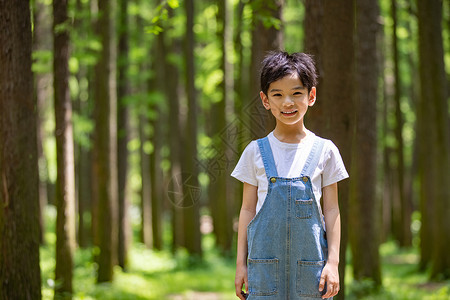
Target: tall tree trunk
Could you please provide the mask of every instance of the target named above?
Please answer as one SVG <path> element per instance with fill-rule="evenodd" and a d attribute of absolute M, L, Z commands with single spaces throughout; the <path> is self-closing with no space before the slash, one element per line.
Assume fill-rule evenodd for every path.
<path fill-rule="evenodd" d="M 149 139 L 149 133 L 148 135 L 149 127 L 147 113 L 147 107 L 144 108 L 140 114 L 139 119 L 139 128 L 140 150 L 140 159 L 141 181 L 141 238 L 146 247 L 151 248 L 153 244 L 152 223 L 152 216 L 151 199 L 152 191 L 150 165 L 150 156 L 145 146 Z"/>
<path fill-rule="evenodd" d="M 99 252 L 96 258 L 99 267 L 97 278 L 98 283 L 113 280 L 113 266 L 116 262 L 117 242 L 117 171 L 116 160 L 117 152 L 116 119 L 117 113 L 115 79 L 113 64 L 115 60 L 113 50 L 111 46 L 113 29 L 112 22 L 113 1 L 103 0 L 98 0 L 99 17 L 96 29 L 102 45 L 100 56 L 95 68 L 95 88 L 94 92 L 95 104 L 94 114 L 96 119 L 94 151 L 94 167 L 97 184 L 95 190 L 97 208 L 96 209 L 96 239 Z"/>
<path fill-rule="evenodd" d="M 448 216 L 450 212 L 450 175 L 448 171 L 450 166 L 450 140 L 448 106 L 448 94 L 444 60 L 441 22 L 442 18 L 442 1 L 435 0 L 426 2 L 417 1 L 419 37 L 419 51 L 420 71 L 421 93 L 420 104 L 418 108 L 420 112 L 418 128 L 420 128 L 420 171 L 421 203 L 423 222 L 427 222 L 425 229 L 429 226 L 432 230 L 432 238 L 426 237 L 422 233 L 423 241 L 422 258 L 430 261 L 432 266 L 431 273 L 431 278 L 450 278 L 450 258 L 448 252 L 450 237 L 450 220 Z M 430 242 L 432 249 L 426 247 L 425 242 Z"/>
<path fill-rule="evenodd" d="M 283 40 L 282 31 L 275 28 L 275 26 L 266 27 L 259 13 L 254 13 L 252 17 L 252 39 L 251 54 L 249 98 L 249 103 L 244 104 L 248 113 L 251 117 L 251 124 L 252 138 L 259 138 L 264 136 L 274 129 L 275 125 L 275 120 L 272 114 L 263 107 L 260 100 L 259 93 L 261 89 L 260 84 L 259 77 L 262 61 L 269 51 L 278 50 L 282 50 Z M 284 5 L 284 0 L 279 0 L 272 2 L 258 0 L 254 0 L 250 2 L 255 10 L 271 16 L 275 19 L 281 20 L 283 3 Z"/>
<path fill-rule="evenodd" d="M 33 96 L 33 80 L 31 65 L 32 38 L 30 16 L 30 1 L 16 1 L 0 0 L 0 142 L 0 293 L 3 299 L 41 299 L 41 280 L 39 262 L 39 190 L 38 160 L 36 129 L 37 116 L 36 107 Z"/>
<path fill-rule="evenodd" d="M 182 161 L 182 155 L 180 145 L 184 145 L 183 134 L 181 134 L 181 123 L 180 110 L 181 86 L 179 80 L 180 77 L 179 70 L 173 61 L 168 61 L 167 56 L 164 61 L 166 73 L 164 71 L 165 85 L 164 83 L 165 93 L 170 109 L 171 115 L 174 117 L 169 124 L 169 135 L 170 157 L 171 164 L 170 167 L 170 180 L 168 185 L 167 196 L 169 199 L 171 206 L 172 243 L 171 247 L 173 252 L 179 247 L 184 246 L 183 217 L 183 212 L 180 204 L 183 202 L 183 192 L 182 185 L 177 179 L 181 177 L 182 169 L 181 163 Z M 168 45 L 167 52 L 173 55 L 180 54 L 181 50 L 180 41 L 174 37 Z M 169 8 L 169 15 L 172 17 L 174 13 L 173 9 Z M 164 35 L 164 32 L 160 34 Z"/>
<path fill-rule="evenodd" d="M 326 133 L 326 129 L 323 125 L 326 117 L 325 112 L 325 103 L 322 98 L 320 87 L 323 80 L 323 63 L 322 54 L 323 46 L 322 48 L 323 40 L 323 19 L 324 7 L 323 0 L 305 0 L 305 7 L 304 30 L 304 46 L 305 52 L 313 55 L 316 63 L 316 69 L 318 73 L 318 88 L 317 99 L 318 99 L 312 108 L 308 110 L 306 117 L 306 127 L 320 136 L 327 134 Z"/>
<path fill-rule="evenodd" d="M 120 0 L 119 20 L 118 29 L 118 80 L 117 99 L 118 97 L 117 134 L 118 138 L 117 142 L 118 152 L 117 156 L 118 162 L 118 254 L 118 264 L 123 269 L 127 269 L 128 261 L 128 251 L 130 240 L 130 230 L 128 216 L 128 208 L 129 204 L 128 195 L 128 149 L 127 149 L 129 138 L 129 111 L 125 99 L 130 93 L 130 84 L 128 79 L 129 49 L 128 0 Z"/>
<path fill-rule="evenodd" d="M 75 186 L 74 163 L 73 131 L 72 122 L 72 108 L 68 83 L 69 77 L 68 61 L 69 59 L 69 34 L 67 10 L 67 0 L 55 0 L 53 3 L 53 13 L 54 21 L 53 25 L 54 43 L 54 58 L 53 62 L 54 84 L 55 132 L 56 141 L 57 169 L 56 192 L 57 221 L 56 228 L 56 255 L 55 280 L 58 284 L 55 287 L 55 299 L 71 299 L 72 288 L 73 264 L 73 253 L 76 247 L 75 232 Z"/>
<path fill-rule="evenodd" d="M 184 145 L 185 149 L 182 167 L 183 170 L 182 175 L 183 188 L 184 224 L 185 246 L 189 253 L 195 256 L 202 256 L 200 225 L 200 216 L 198 170 L 196 165 L 197 157 L 197 98 L 195 84 L 195 63 L 194 51 L 195 43 L 193 30 L 195 13 L 193 0 L 185 0 L 186 23 L 185 50 L 185 83 L 188 106 L 188 113 L 186 123 L 186 131 L 185 137 L 187 138 Z"/>
<path fill-rule="evenodd" d="M 208 169 L 215 173 L 210 175 L 211 180 L 209 188 L 211 214 L 213 218 L 213 225 L 216 238 L 216 242 L 220 249 L 226 253 L 231 252 L 233 233 L 232 231 L 233 227 L 234 187 L 228 172 L 226 162 L 230 160 L 232 155 L 232 151 L 236 148 L 233 129 L 226 126 L 228 124 L 227 115 L 230 115 L 231 96 L 233 93 L 233 80 L 231 66 L 229 62 L 229 51 L 232 40 L 231 34 L 229 5 L 227 0 L 220 0 L 218 3 L 217 23 L 219 24 L 217 33 L 217 37 L 220 42 L 219 48 L 223 49 L 221 63 L 220 63 L 223 74 L 223 79 L 220 85 L 221 94 L 223 95 L 221 101 L 212 104 L 211 112 L 212 126 L 212 143 L 215 155 L 210 160 Z"/>
<path fill-rule="evenodd" d="M 380 205 L 377 201 L 376 184 L 377 131 L 376 116 L 378 81 L 377 46 L 376 42 L 378 27 L 378 3 L 370 0 L 361 0 L 356 3 L 356 41 L 355 45 L 356 63 L 355 81 L 356 85 L 356 114 L 354 154 L 352 162 L 351 174 L 354 175 L 351 185 L 350 210 L 350 238 L 352 251 L 353 271 L 355 280 L 370 279 L 377 285 L 381 285 L 381 274 L 379 254 L 378 250 L 380 241 L 379 229 L 381 220 Z"/>
<path fill-rule="evenodd" d="M 317 91 L 317 101 L 323 101 L 326 119 L 323 124 L 325 132 L 324 136 L 329 138 L 336 144 L 340 151 L 347 170 L 351 168 L 351 154 L 354 123 L 354 44 L 353 40 L 354 30 L 354 10 L 353 3 L 345 0 L 337 1 L 324 1 L 322 25 L 322 52 L 320 56 L 322 68 L 322 81 Z M 341 236 L 339 272 L 341 289 L 336 298 L 345 299 L 345 280 L 346 252 L 348 237 L 349 207 L 349 181 L 339 182 L 339 203 L 342 227 Z M 336 98 L 337 94 L 346 96 Z"/>
<path fill-rule="evenodd" d="M 152 154 L 151 165 L 153 175 L 152 178 L 152 197 L 151 201 L 152 207 L 152 216 L 153 246 L 155 250 L 162 250 L 163 244 L 162 236 L 163 232 L 163 206 L 162 206 L 164 197 L 163 192 L 163 187 L 160 183 L 164 176 L 161 168 L 162 154 L 162 149 L 164 142 L 165 132 L 166 128 L 162 128 L 164 123 L 162 120 L 166 119 L 167 113 L 163 108 L 163 103 L 165 103 L 167 98 L 166 98 L 164 93 L 165 77 L 165 62 L 166 48 L 164 42 L 164 35 L 159 34 L 156 38 L 155 53 L 155 69 L 158 75 L 153 81 L 156 83 L 156 90 L 160 92 L 163 96 L 160 102 L 153 104 L 153 113 L 156 117 L 151 122 L 153 130 L 152 143 L 154 147 L 154 150 Z M 171 107 L 168 115 L 172 115 Z"/>
<path fill-rule="evenodd" d="M 49 179 L 47 158 L 46 160 L 43 146 L 46 136 L 44 128 L 46 101 L 50 98 L 52 75 L 50 72 L 40 72 L 36 71 L 34 74 L 34 90 L 37 106 L 37 130 L 38 152 L 39 178 L 40 176 L 39 187 L 40 219 L 40 238 L 41 244 L 45 244 L 45 210 L 48 200 L 47 183 Z M 34 1 L 33 16 L 33 52 L 46 51 L 51 51 L 52 45 L 51 22 L 49 7 L 38 0 Z"/>
<path fill-rule="evenodd" d="M 411 208 L 406 194 L 405 175 L 404 150 L 403 129 L 404 122 L 403 119 L 403 114 L 401 110 L 401 83 L 399 67 L 399 53 L 397 44 L 398 40 L 397 33 L 397 9 L 396 0 L 391 0 L 391 8 L 393 23 L 392 46 L 394 65 L 394 78 L 395 90 L 394 94 L 395 110 L 395 117 L 396 121 L 395 130 L 395 135 L 397 143 L 396 147 L 397 167 L 397 187 L 398 193 L 399 209 L 395 215 L 394 221 L 400 216 L 398 224 L 398 229 L 394 230 L 394 234 L 397 233 L 396 235 L 400 245 L 404 247 L 411 246 L 412 240 L 412 236 L 410 228 L 411 220 Z"/>

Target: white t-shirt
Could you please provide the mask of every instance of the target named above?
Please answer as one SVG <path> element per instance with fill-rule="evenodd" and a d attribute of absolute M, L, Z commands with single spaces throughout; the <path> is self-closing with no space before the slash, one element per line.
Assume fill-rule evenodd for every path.
<path fill-rule="evenodd" d="M 314 143 L 315 134 L 307 130 L 307 136 L 299 143 L 294 144 L 282 142 L 277 139 L 272 132 L 268 135 L 269 141 L 275 161 L 277 172 L 279 177 L 292 178 L 299 177 L 308 156 Z M 267 194 L 268 182 L 260 152 L 259 147 L 256 141 L 252 141 L 244 150 L 236 166 L 231 175 L 240 181 L 253 185 L 258 187 L 258 199 L 256 209 L 257 214 L 263 204 Z M 311 179 L 313 190 L 319 209 L 321 208 L 320 203 L 322 192 L 322 188 L 342 180 L 349 176 L 344 165 L 338 149 L 332 141 L 326 140 L 323 147 L 321 156 L 317 167 Z"/>

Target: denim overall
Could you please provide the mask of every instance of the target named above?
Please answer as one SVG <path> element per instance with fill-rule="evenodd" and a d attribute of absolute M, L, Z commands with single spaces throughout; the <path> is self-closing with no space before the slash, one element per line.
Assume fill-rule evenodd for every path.
<path fill-rule="evenodd" d="M 323 293 L 319 292 L 319 284 L 321 273 L 327 258 L 327 242 L 320 212 L 312 190 L 311 178 L 316 168 L 323 148 L 324 140 L 317 136 L 299 178 L 288 178 L 278 177 L 272 151 L 267 137 L 257 140 L 268 181 L 268 189 L 267 196 L 263 205 L 258 213 L 249 224 L 247 229 L 248 247 L 248 264 L 249 300 L 290 299 L 314 299 L 319 298 L 327 291 L 325 286 Z"/>

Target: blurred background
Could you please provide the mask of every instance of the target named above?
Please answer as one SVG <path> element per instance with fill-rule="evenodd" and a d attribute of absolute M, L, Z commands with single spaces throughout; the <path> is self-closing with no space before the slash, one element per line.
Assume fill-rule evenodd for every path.
<path fill-rule="evenodd" d="M 1 218 L 1 240 L 8 244 L 7 227 L 23 222 L 36 229 L 22 232 L 19 239 L 40 240 L 40 271 L 30 277 L 39 280 L 42 299 L 234 299 L 234 274 L 238 215 L 241 202 L 242 184 L 229 177 L 246 144 L 272 131 L 275 123 L 259 102 L 259 73 L 261 61 L 268 51 L 281 49 L 290 52 L 306 52 L 314 55 L 319 75 L 316 105 L 307 112 L 306 127 L 321 136 L 332 140 L 340 150 L 351 178 L 339 184 L 342 230 L 340 267 L 341 291 L 336 299 L 450 299 L 450 154 L 449 90 L 450 68 L 450 0 L 358 0 L 275 0 L 148 0 L 33 0 L 29 3 L 32 40 L 19 49 L 32 54 L 32 102 L 37 109 L 29 115 L 31 127 L 23 128 L 22 133 L 31 137 L 31 149 L 35 148 L 37 173 L 24 173 L 36 187 L 26 199 L 40 203 L 30 218 Z M 3 23 L 7 13 L 18 16 L 27 10 L 1 5 Z M 17 190 L 23 189 L 25 181 L 10 181 Z M 1 109 L 13 111 L 14 105 L 5 100 Z M 21 216 L 27 205 L 17 205 L 17 216 Z M 12 257 L 3 256 L 2 265 L 6 266 Z M 12 52 L 21 63 L 20 52 Z M 13 130 L 3 123 L 2 131 Z M 12 150 L 4 143 L 3 153 Z M 0 169 L 12 163 L 4 160 Z M 26 268 L 17 273 L 32 273 Z"/>

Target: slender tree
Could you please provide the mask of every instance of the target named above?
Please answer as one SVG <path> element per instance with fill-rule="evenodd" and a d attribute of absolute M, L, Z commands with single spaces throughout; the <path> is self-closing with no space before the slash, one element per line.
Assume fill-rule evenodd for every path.
<path fill-rule="evenodd" d="M 352 178 L 351 187 L 350 210 L 351 219 L 349 218 L 351 230 L 349 235 L 351 244 L 354 277 L 358 280 L 370 279 L 377 285 L 381 285 L 381 273 L 378 249 L 380 241 L 379 229 L 381 213 L 379 213 L 381 207 L 377 201 L 376 184 L 376 173 L 377 167 L 376 160 L 377 138 L 376 115 L 378 82 L 377 45 L 376 41 L 378 28 L 378 6 L 377 2 L 369 0 L 356 1 L 356 41 L 355 45 L 356 63 L 355 81 L 356 113 L 354 153 L 352 163 L 351 174 L 358 175 Z"/>
<path fill-rule="evenodd" d="M 200 207 L 198 202 L 199 198 L 198 189 L 199 189 L 197 160 L 197 109 L 197 92 L 195 86 L 195 72 L 194 55 L 195 39 L 193 30 L 195 13 L 193 0 L 186 0 L 184 6 L 186 17 L 186 28 L 184 49 L 185 67 L 185 83 L 188 108 L 188 113 L 185 127 L 186 129 L 185 137 L 190 138 L 184 140 L 184 144 L 185 150 L 182 165 L 182 177 L 184 216 L 184 225 L 185 247 L 190 253 L 196 256 L 202 255 L 200 225 Z"/>
<path fill-rule="evenodd" d="M 252 18 L 252 30 L 251 34 L 252 38 L 251 52 L 250 75 L 249 97 L 245 106 L 249 108 L 249 113 L 252 117 L 251 123 L 252 125 L 252 138 L 263 137 L 275 127 L 275 120 L 273 116 L 264 109 L 259 98 L 260 87 L 259 76 L 262 61 L 267 53 L 270 51 L 282 49 L 283 41 L 282 31 L 277 29 L 279 23 L 269 24 L 263 22 L 263 16 L 272 20 L 277 20 L 281 22 L 282 11 L 284 0 L 279 0 L 271 2 L 267 1 L 255 0 L 250 2 L 254 12 Z"/>
<path fill-rule="evenodd" d="M 322 25 L 322 45 L 320 57 L 322 69 L 322 79 L 317 91 L 317 101 L 323 101 L 325 119 L 322 125 L 325 129 L 324 137 L 330 138 L 338 147 L 346 167 L 349 171 L 351 167 L 351 155 L 355 109 L 354 104 L 354 9 L 352 1 L 340 0 L 338 1 L 324 1 Z M 339 204 L 342 224 L 339 271 L 341 289 L 336 298 L 345 299 L 345 280 L 346 251 L 348 239 L 348 229 L 346 225 L 349 221 L 349 181 L 339 182 Z M 343 95 L 338 97 L 335 95 Z"/>
<path fill-rule="evenodd" d="M 432 228 L 432 238 L 424 236 L 429 233 L 424 230 L 420 237 L 424 238 L 421 243 L 422 261 L 431 263 L 431 278 L 450 278 L 450 258 L 447 254 L 450 240 L 450 220 L 448 216 L 450 212 L 450 175 L 448 171 L 450 166 L 450 140 L 448 106 L 448 93 L 445 69 L 442 35 L 442 1 L 434 0 L 425 2 L 417 1 L 419 40 L 419 61 L 421 94 L 418 109 L 418 123 L 420 144 L 419 153 L 419 167 L 420 195 L 422 218 L 427 228 Z M 432 248 L 425 243 L 429 242 Z"/>
<path fill-rule="evenodd" d="M 38 156 L 40 181 L 39 188 L 40 218 L 40 231 L 41 235 L 40 240 L 43 245 L 45 242 L 44 236 L 45 230 L 45 208 L 48 202 L 48 196 L 47 187 L 49 179 L 48 168 L 48 163 L 44 151 L 43 144 L 46 138 L 46 133 L 44 129 L 45 113 L 47 105 L 47 101 L 51 96 L 51 86 L 52 74 L 46 70 L 36 70 L 34 73 L 35 84 L 34 89 L 34 94 L 36 99 L 38 116 L 37 123 Z M 44 53 L 51 50 L 52 40 L 52 34 L 50 34 L 52 25 L 49 16 L 51 13 L 49 7 L 41 1 L 34 1 L 33 14 L 33 53 Z"/>
<path fill-rule="evenodd" d="M 118 32 L 118 78 L 117 91 L 118 105 L 117 109 L 118 113 L 117 118 L 117 146 L 118 151 L 117 155 L 118 165 L 118 247 L 118 263 L 123 269 L 127 269 L 128 260 L 127 260 L 130 237 L 130 232 L 128 216 L 128 183 L 127 179 L 128 171 L 128 158 L 129 124 L 129 111 L 126 102 L 126 98 L 130 93 L 130 83 L 128 79 L 129 49 L 128 0 L 120 0 Z"/>
<path fill-rule="evenodd" d="M 95 67 L 95 87 L 94 91 L 95 107 L 94 111 L 95 125 L 94 152 L 94 173 L 97 185 L 94 192 L 96 205 L 95 241 L 100 253 L 95 257 L 98 264 L 98 271 L 97 282 L 113 281 L 113 266 L 116 262 L 117 242 L 117 174 L 116 161 L 117 151 L 116 147 L 117 143 L 116 131 L 117 127 L 116 120 L 116 99 L 115 74 L 113 66 L 114 58 L 113 46 L 111 46 L 113 29 L 112 16 L 113 1 L 99 0 L 98 5 L 99 15 L 96 28 L 102 47 L 98 62 Z"/>
<path fill-rule="evenodd" d="M 403 128 L 404 126 L 403 114 L 401 108 L 401 94 L 402 92 L 399 65 L 399 55 L 397 29 L 398 24 L 397 9 L 397 5 L 396 0 L 391 0 L 391 10 L 393 22 L 392 44 L 392 48 L 394 68 L 394 80 L 395 90 L 394 94 L 395 112 L 395 118 L 396 122 L 395 127 L 395 135 L 397 143 L 396 148 L 396 157 L 397 165 L 396 169 L 397 173 L 396 176 L 398 195 L 397 197 L 399 205 L 393 205 L 393 208 L 399 208 L 394 213 L 393 221 L 398 225 L 394 229 L 394 233 L 401 246 L 411 246 L 412 240 L 412 236 L 410 228 L 412 211 L 406 194 L 405 173 Z M 400 217 L 398 222 L 395 221 L 399 215 Z"/>
<path fill-rule="evenodd" d="M 41 299 L 41 280 L 39 262 L 39 180 L 37 159 L 38 159 L 36 128 L 37 117 L 36 106 L 33 96 L 33 80 L 31 65 L 32 38 L 30 16 L 30 1 L 18 1 L 0 0 L 0 142 L 0 294 L 3 299 Z"/>
<path fill-rule="evenodd" d="M 74 153 L 72 123 L 72 108 L 68 83 L 69 77 L 68 61 L 69 59 L 69 28 L 67 12 L 68 4 L 67 0 L 55 0 L 53 3 L 53 12 L 54 56 L 53 65 L 54 81 L 53 79 L 54 89 L 55 129 L 57 162 L 56 198 L 57 216 L 56 232 L 57 236 L 56 245 L 56 255 L 55 278 L 57 284 L 55 287 L 55 299 L 71 299 L 72 288 L 73 264 L 73 253 L 75 249 L 76 242 L 75 237 L 75 185 L 74 162 Z"/>

